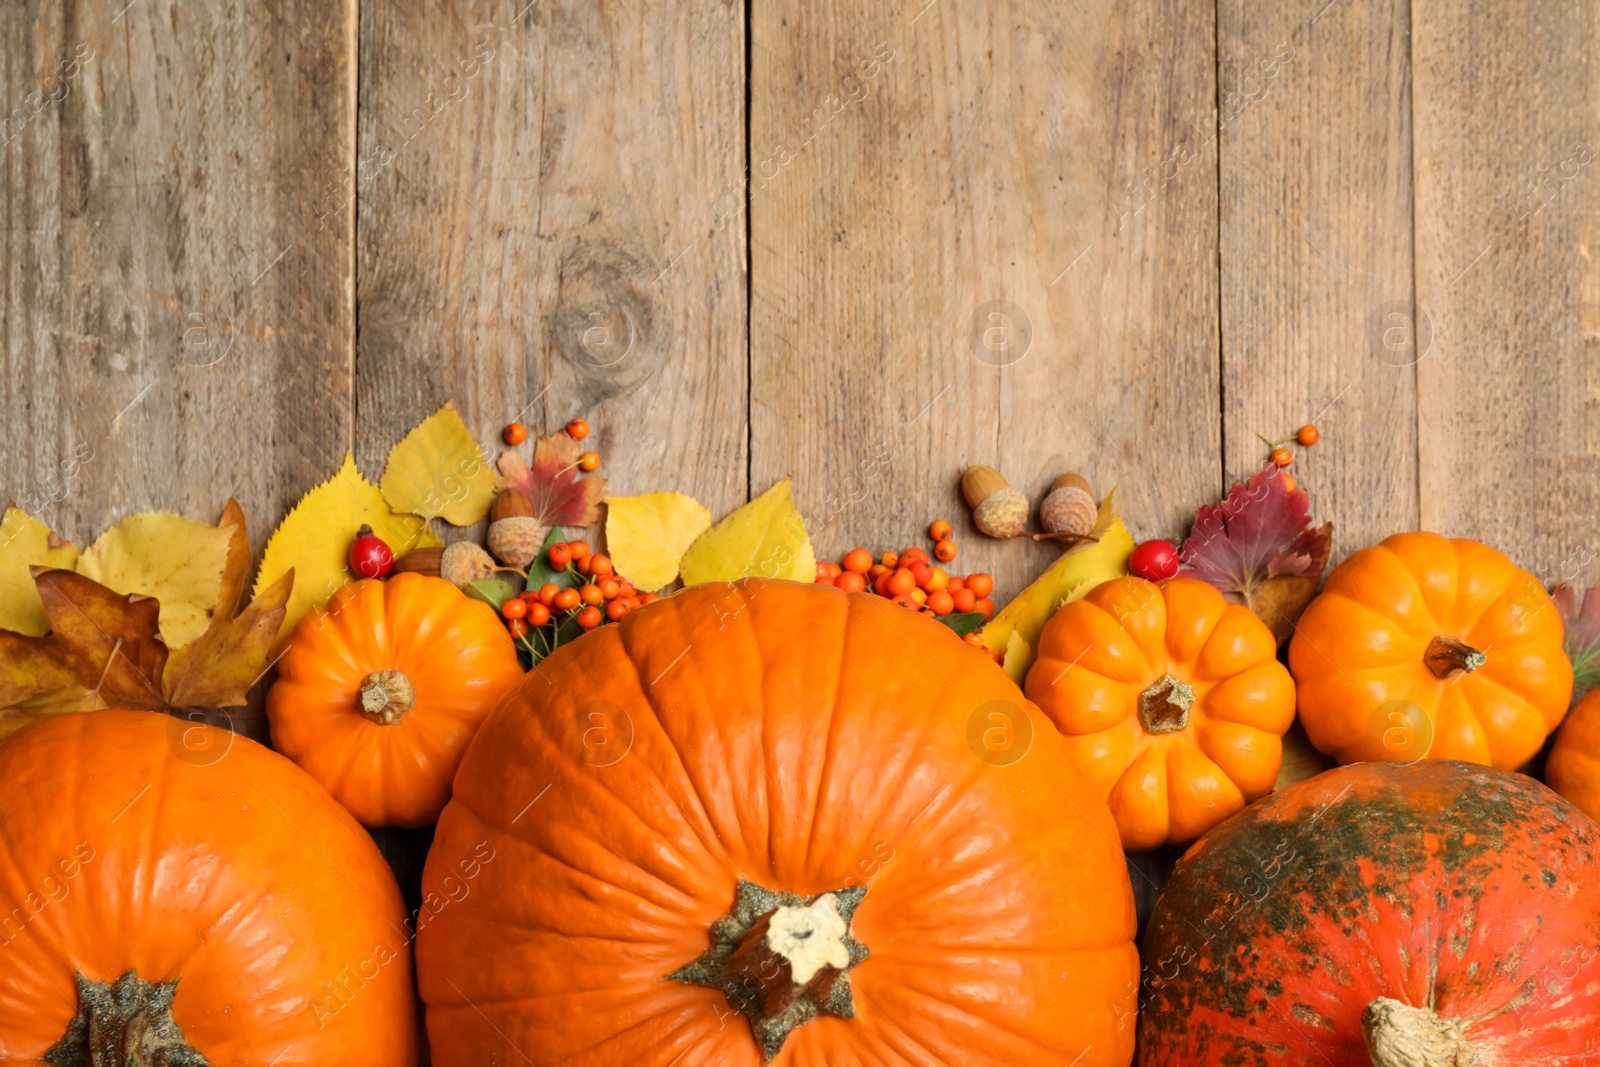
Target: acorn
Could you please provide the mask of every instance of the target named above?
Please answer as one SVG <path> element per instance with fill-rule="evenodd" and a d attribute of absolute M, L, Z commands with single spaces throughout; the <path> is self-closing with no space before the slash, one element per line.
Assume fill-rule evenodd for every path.
<path fill-rule="evenodd" d="M 415 573 L 444 578 L 463 590 L 473 582 L 493 577 L 497 569 L 494 559 L 482 548 L 471 541 L 462 541 L 443 547 L 426 547 L 413 549 L 394 563 L 393 573 Z"/>
<path fill-rule="evenodd" d="M 1029 510 L 1028 500 L 1022 492 L 1010 486 L 1002 475 L 994 468 L 982 465 L 968 467 L 962 478 L 962 492 L 973 513 L 975 523 L 979 530 L 990 537 L 1009 538 L 1022 535 Z"/>
<path fill-rule="evenodd" d="M 1048 534 L 1079 538 L 1090 536 L 1094 528 L 1098 511 L 1089 482 L 1081 474 L 1069 473 L 1057 478 L 1052 484 L 1049 492 L 1040 506 L 1040 522 Z"/>
<path fill-rule="evenodd" d="M 487 538 L 488 548 L 501 563 L 511 567 L 523 568 L 536 558 L 543 544 L 546 531 L 542 523 L 535 517 L 531 500 L 519 490 L 507 488 L 497 492 L 491 505 Z"/>

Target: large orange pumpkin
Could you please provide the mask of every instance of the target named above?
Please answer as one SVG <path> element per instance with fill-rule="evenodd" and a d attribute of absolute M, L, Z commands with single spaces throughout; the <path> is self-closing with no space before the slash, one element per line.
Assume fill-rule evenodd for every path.
<path fill-rule="evenodd" d="M 453 777 L 469 741 L 484 718 L 523 676 L 513 643 L 492 606 L 466 596 L 442 579 L 404 572 L 386 581 L 362 580 L 342 588 L 324 609 L 307 614 L 295 629 L 266 702 L 274 747 L 298 763 L 365 825 L 419 827 L 435 821 L 448 798 Z"/>
<path fill-rule="evenodd" d="M 1600 825 L 1527 776 L 1455 761 L 1427 760 L 1411 764 L 1365 763 L 1341 767 L 1273 794 L 1206 834 L 1178 864 L 1151 918 L 1144 944 L 1145 973 L 1139 1016 L 1141 1067 L 1575 1067 L 1600 1061 Z"/>
<path fill-rule="evenodd" d="M 1131 1057 L 1137 962 L 1132 891 L 1109 811 L 1067 758 L 1060 738 L 991 660 L 936 622 L 874 597 L 811 584 L 757 580 L 694 586 L 559 649 L 487 721 L 469 749 L 427 860 L 417 956 L 433 1060 L 442 1067 L 521 1063 L 581 1067 L 735 1067 L 918 1063 L 1125 1066 Z"/>
<path fill-rule="evenodd" d="M 71 1064 L 75 1067 L 230 1065 L 409 1067 L 417 1060 L 406 916 L 397 886 L 369 836 L 319 785 L 282 756 L 224 730 L 151 712 L 105 711 L 61 716 L 31 724 L 0 744 L 0 1028 L 0 1062 Z"/>
<path fill-rule="evenodd" d="M 1547 759 L 1544 778 L 1548 785 L 1593 818 L 1600 820 L 1600 689 L 1588 693 L 1574 706 L 1564 722 Z"/>
<path fill-rule="evenodd" d="M 1168 843 L 1186 843 L 1272 789 L 1282 761 L 1282 737 L 1294 718 L 1294 683 L 1276 657 L 1276 643 L 1269 629 L 1245 607 L 1229 603 L 1210 585 L 1184 576 L 1159 584 L 1130 576 L 1099 584 L 1085 598 L 1062 606 L 1045 626 L 1025 692 L 1067 736 L 1069 754 L 1106 795 L 1125 847 L 1144 850 Z"/>
<path fill-rule="evenodd" d="M 1533 757 L 1566 713 L 1574 675 L 1563 646 L 1563 623 L 1542 584 L 1499 552 L 1477 542 L 1425 533 L 1402 533 L 1352 555 L 1336 569 L 1301 618 L 1290 646 L 1290 668 L 1296 680 L 1299 716 L 1313 745 L 1342 762 L 1450 758 L 1514 770 Z"/>

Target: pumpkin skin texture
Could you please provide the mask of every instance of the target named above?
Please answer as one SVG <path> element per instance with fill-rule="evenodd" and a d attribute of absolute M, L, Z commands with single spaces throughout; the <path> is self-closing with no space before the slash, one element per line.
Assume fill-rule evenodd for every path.
<path fill-rule="evenodd" d="M 1082 599 L 1062 606 L 1042 631 L 1036 660 L 1026 679 L 1026 693 L 1066 736 L 1070 755 L 1107 797 L 1125 848 L 1132 850 L 1187 843 L 1273 788 L 1282 760 L 1282 738 L 1294 717 L 1294 688 L 1288 672 L 1276 659 L 1276 643 L 1269 629 L 1245 607 L 1227 603 L 1213 586 L 1184 576 L 1158 584 L 1134 576 L 1103 582 Z"/>
<path fill-rule="evenodd" d="M 511 638 L 492 606 L 466 596 L 444 579 L 404 572 L 385 581 L 362 580 L 340 589 L 325 609 L 308 614 L 296 627 L 267 701 L 273 745 L 325 786 L 359 821 L 369 826 L 421 827 L 435 821 L 449 797 L 452 779 L 471 738 L 490 711 L 524 677 Z M 375 694 L 374 707 L 364 712 L 363 697 Z M 397 695 L 384 686 L 400 686 Z"/>
<path fill-rule="evenodd" d="M 1402 533 L 1352 555 L 1336 569 L 1300 619 L 1290 646 L 1290 667 L 1296 681 L 1299 716 L 1313 745 L 1344 763 L 1366 760 L 1454 759 L 1515 770 L 1531 759 L 1567 713 L 1574 677 L 1563 646 L 1563 622 L 1541 583 L 1498 551 L 1477 542 L 1425 533 Z"/>
<path fill-rule="evenodd" d="M 1140 1028 L 1140 1067 L 1456 1067 L 1565 1067 L 1596 1062 L 1600 1017 L 1600 827 L 1544 786 L 1522 775 L 1455 761 L 1420 761 L 1414 764 L 1366 763 L 1338 768 L 1273 794 L 1206 834 L 1178 864 L 1146 930 Z M 1437 1045 L 1433 1057 L 1407 1060 L 1395 1052 L 1398 1041 L 1453 1022 L 1459 1037 Z"/>
<path fill-rule="evenodd" d="M 444 1067 L 521 1063 L 583 1067 L 801 1067 L 893 1063 L 1125 1065 L 1131 1060 L 1137 969 L 1132 891 L 1109 811 L 1065 758 L 1060 739 L 999 668 L 935 621 L 832 586 L 757 580 L 694 585 L 559 649 L 488 720 L 470 747 L 426 862 L 418 937 L 419 977 L 434 1064 Z M 729 996 L 685 976 L 714 953 L 710 929 L 743 902 L 769 892 L 809 899 L 834 894 L 849 918 L 851 1018 L 826 1013 L 796 1026 L 769 1061 Z M 985 730 L 1004 731 L 1009 714 L 1015 738 L 1032 731 L 1031 745 L 985 745 Z M 753 980 L 763 996 L 799 987 Z"/>
<path fill-rule="evenodd" d="M 76 1010 L 75 975 L 94 983 L 114 983 L 129 972 L 150 985 L 177 982 L 169 1013 L 187 1047 L 215 1065 L 411 1067 L 417 1055 L 405 911 L 398 888 L 370 836 L 308 775 L 261 745 L 218 728 L 146 711 L 103 711 L 54 717 L 28 725 L 0 746 L 0 1062 L 38 1062 L 67 1032 Z M 59 1059 L 102 1067 L 125 1061 L 98 1055 L 91 1059 Z M 147 1051 L 139 1063 L 167 1063 Z"/>
<path fill-rule="evenodd" d="M 1580 699 L 1568 715 L 1547 758 L 1544 779 L 1549 786 L 1592 818 L 1600 819 L 1600 690 L 1594 690 Z"/>

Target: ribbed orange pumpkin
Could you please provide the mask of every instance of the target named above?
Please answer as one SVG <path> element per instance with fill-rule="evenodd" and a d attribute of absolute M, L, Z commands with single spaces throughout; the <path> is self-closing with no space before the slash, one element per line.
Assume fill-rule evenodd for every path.
<path fill-rule="evenodd" d="M 1299 621 L 1290 646 L 1290 667 L 1297 684 L 1299 716 L 1313 745 L 1342 762 L 1451 759 L 1515 769 L 1533 757 L 1567 712 L 1574 675 L 1563 646 L 1563 623 L 1540 581 L 1493 548 L 1465 539 L 1448 539 L 1433 533 L 1401 533 L 1352 555 L 1335 570 Z"/>
<path fill-rule="evenodd" d="M 107 711 L 59 716 L 28 725 L 0 745 L 0 1062 L 73 1064 L 82 1067 L 229 1065 L 409 1067 L 417 1061 L 406 913 L 392 876 L 367 833 L 312 779 L 276 753 L 224 730 L 151 712 Z"/>
<path fill-rule="evenodd" d="M 1282 760 L 1282 737 L 1294 719 L 1294 684 L 1276 657 L 1276 643 L 1269 629 L 1245 607 L 1229 603 L 1209 584 L 1181 576 L 1158 585 L 1133 576 L 1101 583 L 1082 599 L 1062 606 L 1046 626 L 1026 682 L 1026 693 L 1067 736 L 1069 753 L 1107 797 L 1125 848 L 1148 849 L 1167 843 L 1187 843 L 1273 788 Z"/>
<path fill-rule="evenodd" d="M 1600 820 L 1600 689 L 1588 693 L 1574 706 L 1564 722 L 1548 757 L 1544 777 L 1548 785 L 1591 817 Z"/>
<path fill-rule="evenodd" d="M 361 822 L 370 826 L 420 827 L 436 820 L 449 796 L 451 783 L 463 753 L 482 720 L 523 676 L 512 641 L 492 606 L 467 597 L 443 579 L 405 572 L 385 581 L 359 581 L 341 589 L 324 609 L 305 616 L 294 631 L 267 701 L 273 744 L 325 786 Z"/>
<path fill-rule="evenodd" d="M 1109 811 L 1066 757 L 1061 740 L 994 663 L 939 624 L 874 597 L 811 584 L 753 581 L 695 586 L 562 647 L 488 720 L 469 749 L 428 857 L 418 938 L 419 978 L 435 1065 L 523 1064 L 583 1067 L 732 1067 L 923 1063 L 1125 1067 L 1132 1055 L 1137 962 L 1132 891 Z"/>

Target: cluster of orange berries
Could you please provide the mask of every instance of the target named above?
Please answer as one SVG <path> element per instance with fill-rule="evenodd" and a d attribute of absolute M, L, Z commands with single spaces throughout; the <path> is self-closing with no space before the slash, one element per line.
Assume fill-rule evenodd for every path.
<path fill-rule="evenodd" d="M 514 639 L 526 643 L 532 630 L 569 617 L 583 630 L 591 630 L 607 622 L 619 622 L 629 611 L 660 599 L 657 593 L 639 593 L 627 579 L 616 574 L 611 559 L 603 553 L 593 553 L 585 540 L 552 543 L 546 555 L 551 571 L 571 573 L 583 579 L 581 585 L 565 587 L 549 582 L 505 601 L 500 610 Z"/>
<path fill-rule="evenodd" d="M 513 422 L 503 428 L 502 435 L 506 443 L 513 446 L 523 443 L 527 439 L 528 431 L 525 425 L 519 422 Z M 575 440 L 582 440 L 588 436 L 590 428 L 586 420 L 580 417 L 575 417 L 564 427 L 567 434 Z M 595 472 L 600 467 L 600 457 L 596 452 L 586 451 L 581 454 L 575 464 L 578 469 L 587 473 Z"/>
<path fill-rule="evenodd" d="M 1271 449 L 1268 460 L 1280 470 L 1291 465 L 1294 459 L 1294 454 L 1287 446 L 1288 441 L 1271 441 L 1261 437 Z M 1293 438 L 1296 443 L 1308 447 L 1317 443 L 1320 437 L 1319 428 L 1313 424 L 1308 424 L 1299 428 Z M 1289 491 L 1293 491 L 1295 487 L 1295 479 L 1291 475 L 1284 473 L 1285 488 Z"/>
<path fill-rule="evenodd" d="M 993 580 L 989 574 L 975 573 L 964 577 L 951 575 L 937 563 L 948 562 L 956 556 L 956 546 L 949 538 L 950 524 L 941 520 L 932 524 L 929 532 L 935 543 L 933 559 L 923 548 L 913 547 L 900 552 L 886 550 L 875 560 L 869 550 L 863 547 L 854 548 L 839 562 L 817 562 L 815 582 L 834 585 L 848 592 L 872 591 L 908 608 L 932 615 L 979 612 L 987 620 L 994 611 L 990 596 L 993 590 Z"/>

